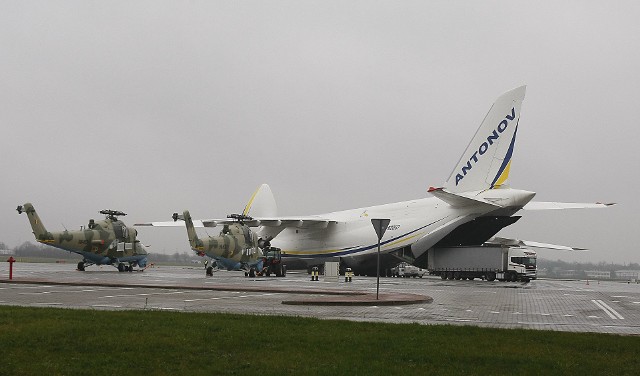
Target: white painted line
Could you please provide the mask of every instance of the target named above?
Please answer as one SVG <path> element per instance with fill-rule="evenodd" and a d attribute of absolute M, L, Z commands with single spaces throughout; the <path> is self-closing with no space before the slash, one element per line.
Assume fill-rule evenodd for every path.
<path fill-rule="evenodd" d="M 625 319 L 621 315 L 601 300 L 591 300 L 596 306 L 604 311 L 610 318 L 615 319 Z"/>
<path fill-rule="evenodd" d="M 95 307 L 112 308 L 122 308 L 122 306 L 116 305 L 93 305 L 90 307 Z"/>
<path fill-rule="evenodd" d="M 618 312 L 601 300 L 599 300 L 599 304 L 600 303 L 606 308 L 611 311 L 614 315 L 620 319 L 624 319 L 624 317 L 618 313 Z"/>
<path fill-rule="evenodd" d="M 479 319 L 477 318 L 468 318 L 470 319 L 464 318 L 446 318 L 443 320 L 447 321 L 464 322 L 470 322 L 479 321 Z"/>

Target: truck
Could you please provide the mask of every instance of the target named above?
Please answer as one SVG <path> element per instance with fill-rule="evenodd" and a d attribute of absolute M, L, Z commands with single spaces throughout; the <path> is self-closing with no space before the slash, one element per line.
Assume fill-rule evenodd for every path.
<path fill-rule="evenodd" d="M 391 277 L 403 277 L 407 278 L 412 277 L 416 278 L 417 277 L 422 278 L 427 272 L 427 271 L 416 266 L 404 262 L 391 269 Z"/>
<path fill-rule="evenodd" d="M 527 282 L 537 278 L 537 255 L 535 251 L 521 247 L 508 247 L 495 245 L 484 245 L 482 246 L 464 246 L 435 248 L 429 249 L 427 257 L 428 270 L 431 275 L 439 275 L 442 279 L 457 280 L 479 278 L 488 281 L 498 280 L 515 282 L 520 281 Z"/>

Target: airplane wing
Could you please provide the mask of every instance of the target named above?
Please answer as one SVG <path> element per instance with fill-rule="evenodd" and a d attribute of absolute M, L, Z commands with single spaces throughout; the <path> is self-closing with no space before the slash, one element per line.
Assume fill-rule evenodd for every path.
<path fill-rule="evenodd" d="M 504 238 L 500 237 L 493 237 L 485 243 L 493 244 L 497 244 L 507 246 L 515 246 L 537 248 L 556 250 L 565 251 L 588 251 L 588 249 L 558 245 L 543 243 L 536 242 L 524 240 Z"/>
<path fill-rule="evenodd" d="M 184 221 L 180 220 L 182 221 L 166 221 L 154 222 L 138 223 L 134 224 L 134 226 L 139 227 L 149 226 L 158 227 L 185 227 Z M 202 222 L 201 220 L 193 220 L 194 226 L 195 227 L 201 227 L 199 228 L 205 227 Z"/>
<path fill-rule="evenodd" d="M 250 220 L 245 220 L 242 222 L 251 227 L 257 227 L 261 226 L 270 227 L 280 227 L 284 228 L 288 227 L 301 228 L 325 228 L 330 224 L 335 224 L 337 221 L 319 217 L 310 216 L 306 217 L 283 217 L 261 218 L 254 218 Z M 204 227 L 215 227 L 219 225 L 235 223 L 238 221 L 227 219 L 211 219 L 201 221 Z"/>
<path fill-rule="evenodd" d="M 535 202 L 533 201 L 526 204 L 523 208 L 525 210 L 551 210 L 574 209 L 580 209 L 599 208 L 603 208 L 615 205 L 615 203 L 572 203 L 550 202 Z"/>
<path fill-rule="evenodd" d="M 254 227 L 264 226 L 267 227 L 279 227 L 284 228 L 288 227 L 301 228 L 325 228 L 330 224 L 334 224 L 338 221 L 319 217 L 310 216 L 306 217 L 284 217 L 262 218 L 255 218 L 243 221 L 247 226 Z M 193 220 L 194 227 L 214 227 L 227 224 L 237 223 L 237 220 L 225 218 L 226 219 L 215 219 Z M 184 223 L 181 219 L 180 221 L 153 222 L 141 223 L 136 224 L 133 226 L 175 227 L 184 227 Z"/>

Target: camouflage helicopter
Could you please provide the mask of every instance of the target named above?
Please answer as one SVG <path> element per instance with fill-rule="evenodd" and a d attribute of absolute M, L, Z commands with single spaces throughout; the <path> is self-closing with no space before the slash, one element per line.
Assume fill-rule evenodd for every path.
<path fill-rule="evenodd" d="M 286 267 L 281 261 L 281 253 L 279 248 L 271 247 L 268 239 L 259 238 L 245 222 L 253 220 L 249 216 L 237 214 L 227 216 L 228 220 L 209 222 L 205 225 L 198 223 L 198 227 L 214 227 L 221 223 L 223 227 L 218 236 L 211 236 L 201 239 L 197 236 L 194 223 L 187 209 L 183 214 L 173 213 L 174 223 L 184 219 L 191 248 L 200 256 L 207 256 L 212 258 L 218 266 L 231 270 L 245 270 L 247 276 L 252 277 L 256 275 L 267 275 L 274 274 L 278 276 L 286 276 Z M 150 226 L 171 226 L 176 224 L 165 222 L 154 222 L 137 225 Z M 211 275 L 213 267 L 209 266 L 207 270 L 207 275 Z"/>
<path fill-rule="evenodd" d="M 86 228 L 76 231 L 69 231 L 51 232 L 47 231 L 31 203 L 26 203 L 17 207 L 18 214 L 26 213 L 30 222 L 35 237 L 38 242 L 78 254 L 83 256 L 83 260 L 78 263 L 77 267 L 78 271 L 84 271 L 86 266 L 95 265 L 114 265 L 120 272 L 133 271 L 134 266 L 146 267 L 147 261 L 147 253 L 144 245 L 136 239 L 137 233 L 136 229 L 128 227 L 116 217 L 127 215 L 121 211 L 103 210 L 99 213 L 106 215 L 105 220 L 97 221 L 90 219 Z"/>

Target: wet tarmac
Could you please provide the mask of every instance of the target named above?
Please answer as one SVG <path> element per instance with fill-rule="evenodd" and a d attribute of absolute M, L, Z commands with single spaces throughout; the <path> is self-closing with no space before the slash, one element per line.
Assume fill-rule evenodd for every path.
<path fill-rule="evenodd" d="M 495 281 L 444 281 L 437 277 L 413 278 L 380 278 L 379 294 L 376 299 L 376 277 L 356 277 L 349 284 L 345 279 L 312 281 L 306 273 L 289 272 L 285 278 L 266 277 L 246 278 L 243 272 L 218 271 L 206 278 L 203 267 L 160 266 L 140 272 L 120 273 L 112 266 L 90 267 L 84 272 L 75 271 L 75 264 L 42 264 L 14 263 L 13 281 L 8 280 L 8 262 L 0 265 L 0 305 L 120 310 L 163 310 L 193 312 L 260 314 L 376 322 L 469 325 L 500 328 L 521 328 L 579 332 L 592 332 L 640 335 L 640 285 L 609 281 L 537 280 L 527 284 Z"/>

